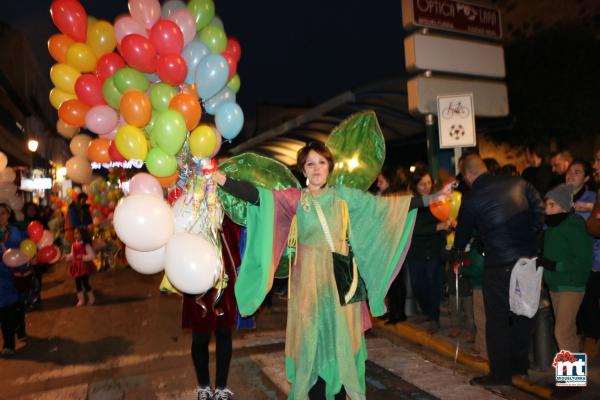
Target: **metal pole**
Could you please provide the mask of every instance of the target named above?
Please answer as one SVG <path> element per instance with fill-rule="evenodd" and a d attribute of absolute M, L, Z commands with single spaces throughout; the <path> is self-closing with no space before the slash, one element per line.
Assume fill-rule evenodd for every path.
<path fill-rule="evenodd" d="M 435 119 L 433 114 L 427 114 L 425 117 L 425 125 L 427 145 L 428 162 L 430 171 L 431 171 L 434 181 L 438 181 L 439 171 L 439 164 L 438 160 L 439 146 L 439 141 L 437 125 L 435 123 Z"/>
<path fill-rule="evenodd" d="M 455 175 L 457 175 L 460 173 L 459 168 L 459 160 L 462 154 L 462 148 L 460 147 L 455 147 L 454 150 L 454 161 L 455 171 Z"/>

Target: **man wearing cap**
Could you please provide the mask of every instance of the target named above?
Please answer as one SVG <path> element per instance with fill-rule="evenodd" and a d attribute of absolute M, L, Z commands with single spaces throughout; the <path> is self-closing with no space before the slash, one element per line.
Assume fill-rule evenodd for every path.
<path fill-rule="evenodd" d="M 511 313 L 509 303 L 510 278 L 513 267 L 520 258 L 537 256 L 538 242 L 544 223 L 544 209 L 542 200 L 533 186 L 519 177 L 507 176 L 493 176 L 487 173 L 486 165 L 478 155 L 472 154 L 463 159 L 462 171 L 465 180 L 471 189 L 464 198 L 460 209 L 455 240 L 455 250 L 462 253 L 476 230 L 483 244 L 485 263 L 482 286 L 486 316 L 486 340 L 491 370 L 489 374 L 471 379 L 471 384 L 490 386 L 495 385 L 511 385 L 513 375 L 527 375 L 529 364 L 528 360 L 530 335 L 533 324 L 531 319 Z"/>

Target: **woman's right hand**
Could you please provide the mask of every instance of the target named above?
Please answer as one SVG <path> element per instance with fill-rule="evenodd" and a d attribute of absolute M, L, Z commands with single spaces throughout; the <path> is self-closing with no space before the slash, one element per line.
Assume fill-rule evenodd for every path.
<path fill-rule="evenodd" d="M 447 221 L 439 222 L 436 226 L 436 231 L 448 231 L 451 226 L 451 221 L 449 220 Z"/>
<path fill-rule="evenodd" d="M 227 179 L 227 176 L 218 170 L 216 170 L 213 174 L 218 185 L 223 186 L 225 183 Z"/>

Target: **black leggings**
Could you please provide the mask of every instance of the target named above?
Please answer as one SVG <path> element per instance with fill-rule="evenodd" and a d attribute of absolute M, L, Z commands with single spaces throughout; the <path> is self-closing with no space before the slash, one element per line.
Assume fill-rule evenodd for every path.
<path fill-rule="evenodd" d="M 15 350 L 15 332 L 18 318 L 17 314 L 17 310 L 20 304 L 14 303 L 4 307 L 0 307 L 0 322 L 2 334 L 4 342 L 3 347 L 4 349 L 8 349 Z"/>
<path fill-rule="evenodd" d="M 76 280 L 75 281 L 77 290 L 77 292 L 81 292 L 83 290 L 89 292 L 92 290 L 90 285 L 89 282 L 89 275 L 85 275 L 74 279 Z"/>
<path fill-rule="evenodd" d="M 326 400 L 326 382 L 319 376 L 318 379 L 313 387 L 309 390 L 309 400 Z M 346 400 L 346 393 L 343 385 L 340 392 L 335 395 L 335 400 Z"/>
<path fill-rule="evenodd" d="M 216 388 L 225 388 L 227 384 L 228 373 L 232 354 L 232 335 L 230 327 L 222 328 L 215 329 L 216 343 Z M 209 365 L 208 367 L 209 357 L 208 346 L 210 338 L 210 333 L 192 333 L 192 345 L 191 352 L 198 383 L 201 387 L 210 386 Z"/>

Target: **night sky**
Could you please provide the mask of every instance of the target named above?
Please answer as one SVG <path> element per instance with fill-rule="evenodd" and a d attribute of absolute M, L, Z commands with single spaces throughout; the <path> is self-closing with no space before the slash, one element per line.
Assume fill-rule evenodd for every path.
<path fill-rule="evenodd" d="M 354 88 L 358 85 L 400 75 L 404 73 L 403 40 L 404 33 L 401 24 L 401 2 L 385 0 L 372 1 L 360 0 L 309 0 L 299 1 L 279 0 L 235 1 L 215 0 L 216 12 L 223 20 L 227 35 L 237 37 L 242 47 L 242 57 L 238 70 L 243 84 L 237 98 L 248 119 L 254 115 L 256 104 L 275 104 L 308 106 L 315 105 L 345 90 Z M 42 70 L 50 80 L 48 70 L 53 63 L 45 44 L 50 35 L 58 31 L 49 15 L 50 0 L 13 0 L 2 2 L 1 20 L 25 33 L 39 59 Z M 127 11 L 127 0 L 83 0 L 82 4 L 90 15 L 113 22 L 117 15 Z"/>

